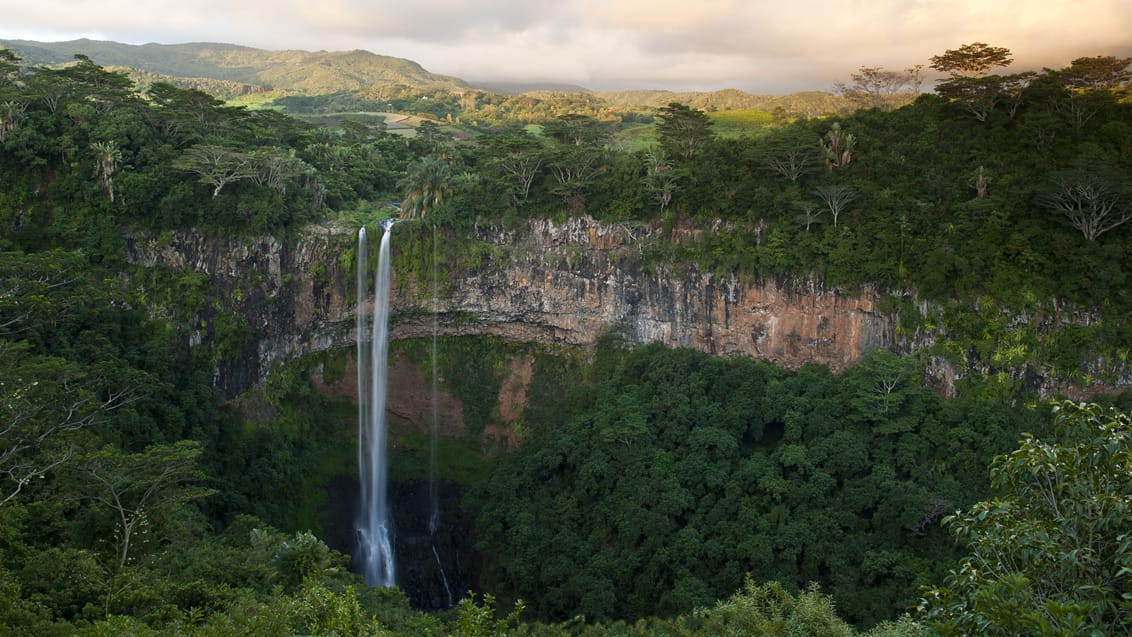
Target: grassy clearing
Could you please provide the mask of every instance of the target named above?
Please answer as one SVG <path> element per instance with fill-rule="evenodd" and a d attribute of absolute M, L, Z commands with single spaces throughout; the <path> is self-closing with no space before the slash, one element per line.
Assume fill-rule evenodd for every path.
<path fill-rule="evenodd" d="M 614 136 L 614 146 L 623 149 L 628 152 L 635 152 L 643 150 L 657 143 L 656 128 L 654 124 L 630 124 L 625 126 Z"/>
<path fill-rule="evenodd" d="M 239 107 L 243 107 L 251 110 L 268 109 L 280 110 L 271 103 L 280 95 L 273 92 L 256 92 L 233 97 L 225 102 L 226 106 Z"/>
<path fill-rule="evenodd" d="M 392 112 L 360 112 L 342 112 L 319 114 L 295 114 L 294 116 L 317 126 L 333 129 L 339 129 L 344 121 L 349 121 L 372 125 L 384 123 L 387 131 L 392 134 L 412 137 L 416 136 L 416 129 L 423 121 L 431 121 L 437 124 L 440 131 L 446 131 L 459 138 L 467 135 L 462 129 L 443 121 L 429 119 L 418 116 Z"/>
<path fill-rule="evenodd" d="M 408 129 L 416 127 L 405 122 L 410 117 L 402 114 L 381 112 L 343 112 L 341 113 L 311 114 L 297 114 L 296 117 L 315 125 L 333 129 L 341 127 L 343 122 L 349 121 L 367 124 L 384 124 L 391 133 L 398 129 Z"/>
<path fill-rule="evenodd" d="M 764 136 L 768 131 L 782 124 L 771 113 L 759 110 L 733 110 L 707 113 L 713 125 L 712 130 L 720 138 L 752 137 L 757 138 Z M 628 152 L 639 152 L 657 144 L 656 124 L 628 124 L 615 134 L 613 145 Z"/>
<path fill-rule="evenodd" d="M 731 110 L 707 113 L 713 124 L 713 128 L 717 135 L 724 138 L 743 137 L 761 137 L 769 130 L 779 125 L 778 120 L 769 112 L 758 110 Z"/>

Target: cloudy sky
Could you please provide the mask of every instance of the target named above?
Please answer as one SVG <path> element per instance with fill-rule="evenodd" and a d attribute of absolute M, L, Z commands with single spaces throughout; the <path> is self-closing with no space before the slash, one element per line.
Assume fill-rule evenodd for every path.
<path fill-rule="evenodd" d="M 470 80 L 549 80 L 580 84 L 594 89 L 655 88 L 694 90 L 737 88 L 756 93 L 779 93 L 809 89 L 828 90 L 862 65 L 898 69 L 927 62 L 930 56 L 969 42 L 983 42 L 1012 49 L 1016 58 L 1012 70 L 1065 66 L 1073 58 L 1088 55 L 1132 55 L 1132 0 L 720 0 L 33 0 L 13 2 L 2 11 L 0 39 L 68 40 L 83 37 L 131 43 L 225 42 L 269 49 L 343 50 L 358 49 L 415 60 L 429 70 Z"/>

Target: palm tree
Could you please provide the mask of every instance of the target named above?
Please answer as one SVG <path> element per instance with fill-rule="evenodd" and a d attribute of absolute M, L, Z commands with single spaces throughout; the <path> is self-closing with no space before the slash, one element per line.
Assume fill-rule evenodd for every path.
<path fill-rule="evenodd" d="M 20 102 L 14 101 L 6 101 L 0 104 L 0 143 L 4 142 L 7 134 L 15 130 L 20 121 L 24 118 L 24 113 L 26 109 L 26 105 Z"/>
<path fill-rule="evenodd" d="M 644 183 L 647 191 L 654 196 L 663 212 L 671 202 L 676 186 L 677 179 L 673 165 L 667 158 L 663 150 L 657 149 L 647 153 L 645 157 L 646 174 L 644 178 Z"/>
<path fill-rule="evenodd" d="M 114 201 L 112 177 L 122 156 L 121 151 L 113 140 L 102 142 L 93 142 L 90 147 L 96 152 L 96 172 L 99 176 L 102 188 L 108 192 L 110 201 Z"/>
<path fill-rule="evenodd" d="M 406 191 L 401 207 L 405 216 L 410 219 L 417 218 L 423 219 L 436 207 L 442 204 L 451 190 L 451 169 L 447 162 L 438 157 L 428 156 L 413 164 L 405 178 L 397 185 Z"/>

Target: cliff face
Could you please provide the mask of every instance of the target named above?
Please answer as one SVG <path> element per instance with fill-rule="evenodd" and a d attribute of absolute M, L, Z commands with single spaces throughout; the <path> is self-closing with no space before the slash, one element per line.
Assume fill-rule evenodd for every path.
<path fill-rule="evenodd" d="M 895 346 L 893 317 L 876 312 L 874 295 L 846 296 L 811 285 L 782 285 L 774 281 L 744 282 L 733 276 L 718 276 L 690 267 L 663 266 L 644 268 L 636 242 L 643 240 L 624 227 L 600 225 L 580 218 L 563 225 L 538 221 L 521 243 L 505 233 L 488 237 L 510 257 L 505 267 L 485 269 L 460 279 L 447 308 L 477 316 L 481 332 L 521 340 L 591 345 L 605 332 L 614 329 L 632 343 L 658 342 L 671 346 L 688 347 L 719 355 L 736 354 L 768 360 L 793 369 L 809 361 L 827 364 L 836 370 L 854 362 L 871 348 Z"/>
<path fill-rule="evenodd" d="M 592 346 L 603 333 L 615 330 L 631 343 L 658 342 L 722 355 L 737 354 L 771 361 L 792 369 L 813 361 L 838 370 L 852 364 L 873 348 L 904 348 L 895 332 L 895 317 L 876 311 L 876 294 L 845 295 L 808 282 L 744 281 L 734 276 L 717 276 L 691 267 L 664 265 L 653 268 L 643 266 L 640 245 L 652 230 L 574 219 L 562 225 L 540 220 L 520 234 L 493 229 L 479 230 L 480 238 L 492 243 L 496 257 L 477 268 L 452 275 L 436 308 L 429 295 L 397 275 L 392 301 L 391 337 L 395 339 L 431 336 L 436 315 L 441 335 L 489 335 L 513 342 L 537 342 Z M 298 239 L 285 243 L 269 237 L 238 240 L 210 239 L 190 230 L 155 239 L 133 239 L 127 247 L 130 264 L 207 273 L 212 294 L 245 320 L 253 333 L 238 357 L 220 363 L 215 381 L 231 397 L 263 380 L 274 362 L 307 353 L 354 344 L 354 274 L 340 256 L 354 246 L 354 228 L 318 226 L 306 229 Z M 185 327 L 192 340 L 209 340 L 214 305 L 208 305 Z M 397 235 L 394 229 L 393 250 L 397 251 Z"/>
<path fill-rule="evenodd" d="M 158 238 L 132 238 L 127 241 L 127 262 L 149 268 L 161 267 L 179 271 L 191 270 L 207 275 L 209 301 L 182 328 L 191 344 L 214 340 L 217 315 L 221 308 L 235 313 L 245 321 L 251 334 L 237 355 L 219 363 L 213 382 L 232 398 L 265 379 L 273 363 L 303 354 L 349 345 L 354 339 L 353 306 L 348 304 L 346 281 L 353 280 L 342 274 L 336 260 L 342 246 L 345 229 L 316 226 L 306 229 L 299 240 L 285 243 L 273 237 L 219 239 L 194 231 L 169 232 Z M 170 308 L 150 307 L 152 314 L 175 315 Z"/>

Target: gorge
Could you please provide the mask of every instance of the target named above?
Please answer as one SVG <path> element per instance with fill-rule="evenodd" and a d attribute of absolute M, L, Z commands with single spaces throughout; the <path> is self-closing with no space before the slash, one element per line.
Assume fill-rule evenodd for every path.
<path fill-rule="evenodd" d="M 586 217 L 561 222 L 535 221 L 524 231 L 478 227 L 475 247 L 488 255 L 471 265 L 466 254 L 442 259 L 446 274 L 436 301 L 431 265 L 414 273 L 395 271 L 411 264 L 395 260 L 389 308 L 390 340 L 477 336 L 540 347 L 593 348 L 602 336 L 613 332 L 630 344 L 655 342 L 713 353 L 765 359 L 791 369 L 812 362 L 843 370 L 872 349 L 908 347 L 897 335 L 895 316 L 877 311 L 877 294 L 849 295 L 808 282 L 750 282 L 672 265 L 646 266 L 642 249 L 659 228 L 599 223 Z M 386 415 L 366 412 L 380 392 L 367 369 L 380 348 L 370 354 L 369 341 L 378 339 L 376 326 L 351 358 L 355 338 L 384 312 L 375 303 L 369 276 L 353 285 L 354 268 L 375 251 L 362 236 L 355 247 L 349 227 L 310 226 L 291 242 L 269 237 L 226 241 L 191 231 L 172 231 L 159 238 L 134 238 L 128 242 L 128 261 L 143 268 L 207 274 L 210 296 L 247 322 L 249 338 L 240 344 L 237 356 L 219 361 L 213 383 L 232 399 L 264 384 L 275 367 L 297 357 L 322 352 L 344 352 L 348 372 L 337 381 L 314 378 L 323 391 L 361 403 L 359 455 L 372 421 Z M 378 498 L 378 508 L 392 507 L 393 548 L 365 548 L 354 558 L 370 584 L 392 583 L 392 558 L 398 563 L 397 581 L 420 608 L 450 607 L 454 593 L 474 583 L 478 568 L 471 546 L 470 520 L 457 503 L 462 486 L 433 480 L 390 483 L 388 499 Z M 397 354 L 390 361 L 387 411 L 394 420 L 422 433 L 435 429 L 448 439 L 467 439 L 470 433 L 458 399 L 449 392 L 427 392 L 429 370 Z M 330 509 L 322 511 L 323 533 L 331 547 L 354 554 L 353 510 L 336 503 L 377 497 L 370 485 L 374 458 L 363 456 L 360 494 L 354 478 L 332 478 L 328 484 Z M 499 423 L 479 433 L 484 445 L 515 443 L 507 428 L 522 414 L 533 359 L 520 355 L 508 363 L 495 407 Z M 217 303 L 205 303 L 183 328 L 189 342 L 215 342 Z M 368 530 L 374 514 L 364 507 L 361 514 Z M 401 223 L 394 232 L 411 233 L 412 223 Z M 156 305 L 149 310 L 158 315 L 172 312 Z"/>
<path fill-rule="evenodd" d="M 602 223 L 584 217 L 562 221 L 536 220 L 521 228 L 477 227 L 469 250 L 442 245 L 440 294 L 433 288 L 433 247 L 420 242 L 433 232 L 410 222 L 399 224 L 401 259 L 395 259 L 389 313 L 389 336 L 392 341 L 426 341 L 434 337 L 488 337 L 524 346 L 592 349 L 604 335 L 614 334 L 629 344 L 653 343 L 695 349 L 715 355 L 754 358 L 795 370 L 813 362 L 836 371 L 850 368 L 875 349 L 924 354 L 928 361 L 926 382 L 942 395 L 954 394 L 959 366 L 931 353 L 932 335 L 902 331 L 897 312 L 880 310 L 885 298 L 875 290 L 830 290 L 813 280 L 752 280 L 700 271 L 694 264 L 648 263 L 647 246 L 660 227 Z M 210 297 L 223 298 L 250 328 L 237 356 L 218 362 L 213 383 L 232 399 L 264 384 L 276 367 L 301 356 L 325 352 L 343 352 L 348 373 L 365 354 L 349 355 L 359 329 L 356 312 L 368 313 L 375 300 L 351 289 L 355 263 L 364 257 L 349 227 L 328 225 L 311 226 L 289 241 L 266 237 L 238 240 L 214 239 L 193 231 L 172 231 L 160 238 L 135 237 L 128 242 L 128 261 L 144 268 L 207 273 Z M 470 518 L 460 510 L 461 485 L 414 479 L 390 484 L 399 583 L 420 608 L 442 608 L 452 604 L 452 593 L 478 581 Z M 496 444 L 515 445 L 515 435 L 506 428 L 517 424 L 524 407 L 533 359 L 520 353 L 506 363 L 494 409 L 495 424 L 477 432 L 466 421 L 459 399 L 449 391 L 429 391 L 431 373 L 424 363 L 396 353 L 390 358 L 388 412 L 404 433 L 438 431 L 440 436 L 487 449 Z M 354 550 L 353 540 L 338 528 L 351 525 L 353 512 L 336 505 L 321 514 L 328 544 L 346 553 Z M 207 303 L 183 328 L 190 342 L 210 342 L 216 303 Z M 347 374 L 335 381 L 316 371 L 313 380 L 322 391 L 356 400 L 362 392 Z M 1012 371 L 1035 391 L 1052 393 L 1065 387 L 1026 370 Z M 336 477 L 328 485 L 331 500 L 357 501 L 351 480 Z M 435 523 L 438 499 L 445 523 L 440 529 Z M 1126 380 L 1128 371 L 1117 369 L 1110 374 Z M 156 305 L 149 310 L 159 315 L 168 310 Z"/>

